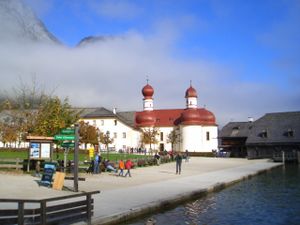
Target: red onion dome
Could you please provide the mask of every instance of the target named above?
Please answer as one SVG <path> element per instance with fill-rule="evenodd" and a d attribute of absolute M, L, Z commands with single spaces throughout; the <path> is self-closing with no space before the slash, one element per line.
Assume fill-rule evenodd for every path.
<path fill-rule="evenodd" d="M 142 90 L 142 95 L 143 93 L 144 98 L 149 99 L 147 98 L 152 98 L 153 94 L 154 94 L 154 90 L 151 85 L 148 84 L 144 86 Z"/>
<path fill-rule="evenodd" d="M 186 90 L 185 94 L 185 98 L 192 97 L 197 97 L 197 93 L 195 89 L 191 86 Z"/>
<path fill-rule="evenodd" d="M 152 111 L 142 111 L 144 112 L 139 112 L 136 116 L 135 121 L 137 125 L 137 126 L 141 127 L 154 126 L 155 122 L 155 117 Z"/>
<path fill-rule="evenodd" d="M 202 123 L 208 124 L 212 124 L 210 125 L 214 124 L 212 125 L 216 124 L 216 120 L 214 114 L 211 112 L 205 109 L 199 109 L 199 114 L 200 112 L 201 120 L 204 122 Z"/>
<path fill-rule="evenodd" d="M 202 125 L 201 117 L 197 109 L 189 108 L 190 109 L 185 109 L 181 115 L 181 123 L 185 125 Z"/>
<path fill-rule="evenodd" d="M 181 115 L 181 123 L 184 125 L 214 125 L 216 124 L 216 120 L 214 114 L 211 112 L 205 109 L 198 109 L 188 108 L 190 109 L 185 109 L 183 113 Z"/>

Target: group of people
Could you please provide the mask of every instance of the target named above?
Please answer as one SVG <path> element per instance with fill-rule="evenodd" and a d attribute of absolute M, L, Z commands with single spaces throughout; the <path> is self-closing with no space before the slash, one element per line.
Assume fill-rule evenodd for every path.
<path fill-rule="evenodd" d="M 90 172 L 94 174 L 98 174 L 101 173 L 101 169 L 100 167 L 102 160 L 104 166 L 107 171 L 117 173 L 118 171 L 118 169 L 114 167 L 114 165 L 109 161 L 111 160 L 105 159 L 103 160 L 100 154 L 98 153 L 97 153 L 94 158 L 95 159 L 91 161 L 91 165 L 90 166 L 87 170 L 87 172 Z M 127 177 L 127 176 L 131 177 L 131 175 L 130 171 L 133 166 L 133 164 L 131 160 L 129 159 L 125 162 L 121 159 L 119 162 L 119 168 L 120 172 L 119 172 L 118 176 L 122 176 Z M 125 175 L 124 176 L 124 172 L 125 168 L 127 171 Z"/>
<path fill-rule="evenodd" d="M 131 173 L 130 170 L 132 169 L 133 165 L 132 161 L 129 159 L 124 162 L 123 159 L 119 160 L 118 168 L 113 167 L 115 166 L 107 159 L 105 159 L 103 163 L 105 167 L 106 170 L 112 172 L 117 173 L 119 174 L 118 175 L 118 176 L 127 177 L 127 176 L 131 177 Z M 184 156 L 181 152 L 177 152 L 174 158 L 174 159 L 176 163 L 176 174 L 181 174 L 181 169 L 182 161 L 184 158 L 187 163 L 189 160 L 189 154 L 187 149 L 184 154 Z M 92 160 L 92 162 L 91 169 L 94 174 L 98 174 L 101 173 L 100 164 L 101 166 L 102 159 L 101 155 L 99 153 L 95 155 L 94 160 Z M 160 156 L 156 153 L 154 157 L 157 161 L 157 165 L 161 164 L 160 163 Z M 124 173 L 125 168 L 127 170 L 125 174 Z M 118 169 L 121 171 L 118 172 Z"/>

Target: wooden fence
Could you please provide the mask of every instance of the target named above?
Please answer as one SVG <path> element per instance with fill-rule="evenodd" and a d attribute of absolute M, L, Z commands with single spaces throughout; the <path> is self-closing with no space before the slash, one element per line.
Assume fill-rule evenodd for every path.
<path fill-rule="evenodd" d="M 0 225 L 9 225 L 13 224 L 24 225 L 33 225 L 38 224 L 42 225 L 61 224 L 69 224 L 77 222 L 84 221 L 88 224 L 91 224 L 91 219 L 93 215 L 94 206 L 94 202 L 91 195 L 100 193 L 100 191 L 95 191 L 93 192 L 89 192 L 66 196 L 50 198 L 40 200 L 10 199 L 0 199 L 0 204 L 6 204 L 9 209 L 0 209 Z M 15 203 L 16 207 L 12 207 L 13 203 Z M 35 208 L 34 206 L 39 206 Z"/>
<path fill-rule="evenodd" d="M 23 165 L 23 159 L 15 158 L 13 159 L 0 159 L 0 168 L 11 169 L 15 169 L 17 170 L 22 169 Z"/>

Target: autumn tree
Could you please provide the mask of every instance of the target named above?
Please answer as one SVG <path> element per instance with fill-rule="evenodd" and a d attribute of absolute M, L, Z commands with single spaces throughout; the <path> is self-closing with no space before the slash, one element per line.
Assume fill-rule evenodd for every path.
<path fill-rule="evenodd" d="M 38 110 L 34 128 L 33 129 L 32 134 L 36 135 L 49 136 L 53 136 L 59 132 L 63 128 L 69 127 L 77 121 L 79 117 L 79 113 L 72 109 L 70 104 L 68 103 L 68 99 L 64 99 L 62 102 L 58 97 L 48 97 L 41 105 Z"/>
<path fill-rule="evenodd" d="M 100 143 L 104 144 L 107 150 L 107 160 L 109 157 L 109 144 L 112 144 L 114 140 L 114 139 L 110 137 L 110 133 L 108 132 L 106 133 L 100 132 Z"/>
<path fill-rule="evenodd" d="M 167 136 L 167 142 L 172 144 L 171 145 L 172 150 L 174 150 L 174 146 L 177 142 L 178 144 L 179 139 L 178 141 L 179 136 L 176 131 L 175 129 L 171 131 Z"/>
<path fill-rule="evenodd" d="M 84 143 L 85 145 L 85 149 L 87 149 L 87 144 L 91 144 L 94 146 L 98 144 L 98 140 L 100 133 L 99 135 L 99 130 L 95 127 L 89 124 L 88 122 L 80 121 L 79 124 L 79 134 L 81 143 Z"/>
<path fill-rule="evenodd" d="M 144 144 L 148 144 L 150 145 L 150 149 L 151 149 L 151 145 L 153 144 L 157 144 L 158 142 L 157 136 L 159 133 L 159 129 L 154 127 L 155 128 L 146 128 L 142 130 L 141 138 L 141 142 Z"/>

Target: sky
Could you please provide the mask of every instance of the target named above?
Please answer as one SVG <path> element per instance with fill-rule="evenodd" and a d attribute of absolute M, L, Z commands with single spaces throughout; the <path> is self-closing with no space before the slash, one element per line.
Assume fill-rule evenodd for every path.
<path fill-rule="evenodd" d="M 0 52 L 0 79 L 7 81 L 2 85 L 1 90 L 10 89 L 20 80 L 31 83 L 33 77 L 47 89 L 62 97 L 68 97 L 72 105 L 80 107 L 104 107 L 111 109 L 115 107 L 120 111 L 134 110 L 139 112 L 143 107 L 141 90 L 149 78 L 149 83 L 154 89 L 154 109 L 185 108 L 184 94 L 191 82 L 198 94 L 198 107 L 204 107 L 215 114 L 218 124 L 222 126 L 231 121 L 247 121 L 249 116 L 257 119 L 268 112 L 300 111 L 300 0 L 254 0 L 250 1 L 236 0 L 150 0 L 24 0 L 24 2 L 44 24 L 48 30 L 63 44 L 59 46 L 49 46 L 34 44 L 18 47 L 14 44 L 11 48 L 2 41 L 0 45 L 4 51 Z M 107 38 L 103 41 L 81 47 L 76 47 L 80 40 L 89 36 L 103 36 Z"/>

